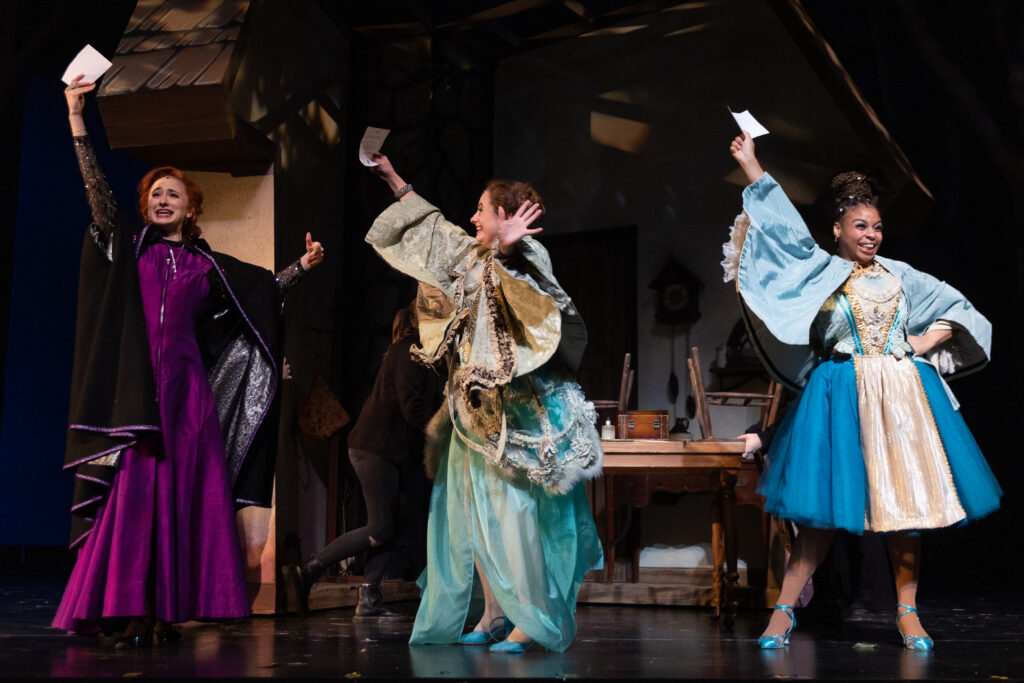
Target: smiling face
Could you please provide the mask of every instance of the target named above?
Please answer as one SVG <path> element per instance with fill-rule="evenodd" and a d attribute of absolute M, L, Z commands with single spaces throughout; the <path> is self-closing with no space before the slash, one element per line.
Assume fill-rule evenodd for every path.
<path fill-rule="evenodd" d="M 883 228 L 879 212 L 874 206 L 859 204 L 846 209 L 841 219 L 834 224 L 833 231 L 837 239 L 837 254 L 842 258 L 856 262 L 862 265 L 868 265 L 874 258 L 883 239 Z"/>
<path fill-rule="evenodd" d="M 167 236 L 179 235 L 186 218 L 193 216 L 185 184 L 180 180 L 171 176 L 167 176 L 159 179 L 151 186 L 148 197 L 148 218 L 149 222 Z"/>
<path fill-rule="evenodd" d="M 497 239 L 499 218 L 496 208 L 492 202 L 490 194 L 486 189 L 480 197 L 476 212 L 469 221 L 477 228 L 475 239 L 481 244 L 488 247 L 492 247 Z"/>

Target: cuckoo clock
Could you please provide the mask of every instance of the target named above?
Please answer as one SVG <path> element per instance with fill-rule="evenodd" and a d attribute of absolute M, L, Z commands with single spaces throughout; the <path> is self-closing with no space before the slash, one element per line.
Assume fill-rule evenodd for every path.
<path fill-rule="evenodd" d="M 699 293 L 704 287 L 700 280 L 673 257 L 669 256 L 665 265 L 648 287 L 657 291 L 657 307 L 655 317 L 658 322 L 670 325 L 690 325 L 700 318 Z"/>

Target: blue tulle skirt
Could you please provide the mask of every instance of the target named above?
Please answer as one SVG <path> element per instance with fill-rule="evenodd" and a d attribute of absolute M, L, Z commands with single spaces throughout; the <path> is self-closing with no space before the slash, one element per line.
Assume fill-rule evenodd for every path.
<path fill-rule="evenodd" d="M 865 515 L 870 495 L 860 439 L 860 425 L 855 367 L 852 358 L 844 361 L 827 360 L 813 371 L 803 392 L 789 409 L 778 429 L 768 453 L 768 466 L 761 478 L 758 490 L 766 499 L 765 509 L 778 517 L 811 527 L 841 529 L 859 534 L 865 531 Z M 932 366 L 915 360 L 916 366 L 944 448 L 959 500 L 966 513 L 965 523 L 985 516 L 997 510 L 1002 492 L 968 427 L 950 402 L 940 378 Z"/>

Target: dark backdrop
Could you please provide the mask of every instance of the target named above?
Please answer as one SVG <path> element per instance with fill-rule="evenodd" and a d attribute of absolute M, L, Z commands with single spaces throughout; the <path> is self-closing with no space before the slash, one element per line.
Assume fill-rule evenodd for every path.
<path fill-rule="evenodd" d="M 91 220 L 70 136 L 61 76 L 67 63 L 87 41 L 106 53 L 113 52 L 134 2 L 119 0 L 108 2 L 33 2 L 17 0 L 0 5 L 0 157 L 0 327 L 4 332 L 0 340 L 0 472 L 0 546 L 64 545 L 68 538 L 71 476 L 61 472 L 67 415 L 80 249 L 84 232 Z M 108 150 L 96 107 L 90 106 L 85 119 L 117 196 L 134 198 L 134 186 L 145 169 L 126 154 Z M 4 552 L 0 568 L 7 569 L 12 553 Z"/>
<path fill-rule="evenodd" d="M 935 207 L 919 234 L 886 243 L 885 252 L 950 281 L 967 294 L 995 325 L 994 360 L 988 370 L 954 384 L 967 419 L 1007 493 L 1002 511 L 980 524 L 927 537 L 925 591 L 977 585 L 1012 586 L 1023 554 L 1015 523 L 1021 512 L 1022 471 L 1015 427 L 1022 414 L 1022 286 L 1021 189 L 1024 176 L 1024 3 L 878 0 L 851 3 L 805 0 L 805 7 L 883 122 L 936 197 Z M 9 0 L 0 7 L 0 238 L 0 388 L 0 521 L 0 546 L 57 545 L 66 541 L 69 480 L 60 474 L 70 366 L 78 251 L 88 215 L 67 131 L 59 76 L 68 61 L 86 41 L 110 54 L 135 3 L 130 0 Z M 130 196 L 141 168 L 125 155 L 105 150 L 103 163 L 121 197 Z M 100 122 L 92 118 L 89 129 L 101 136 Z"/>
<path fill-rule="evenodd" d="M 924 535 L 924 594 L 966 587 L 1014 586 L 1024 554 L 1024 544 L 1017 542 L 1024 475 L 1015 427 L 1024 416 L 1023 325 L 1024 195 L 1024 3 L 984 1 L 966 3 L 943 0 L 916 3 L 907 0 L 837 3 L 826 0 L 804 0 L 804 5 L 852 78 L 935 197 L 935 204 L 918 234 L 885 242 L 884 255 L 905 261 L 956 286 L 990 319 L 994 326 L 992 361 L 984 371 L 952 383 L 963 413 L 1006 493 L 1002 510 L 986 520 L 963 528 Z"/>

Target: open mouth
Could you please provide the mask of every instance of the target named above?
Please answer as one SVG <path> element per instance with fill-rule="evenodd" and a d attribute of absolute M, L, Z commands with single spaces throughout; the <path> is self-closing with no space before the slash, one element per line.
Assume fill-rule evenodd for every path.
<path fill-rule="evenodd" d="M 169 218 L 173 216 L 173 212 L 168 209 L 158 209 L 154 214 L 155 217 L 160 218 Z"/>

